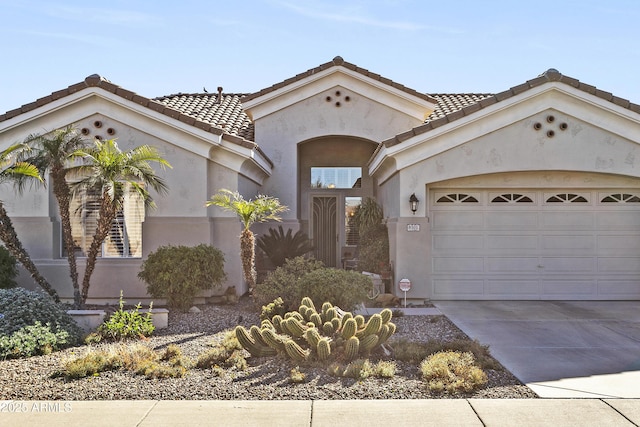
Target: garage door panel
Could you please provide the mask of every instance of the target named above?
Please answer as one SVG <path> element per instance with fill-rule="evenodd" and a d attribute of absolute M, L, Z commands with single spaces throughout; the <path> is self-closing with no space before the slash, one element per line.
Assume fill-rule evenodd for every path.
<path fill-rule="evenodd" d="M 541 281 L 542 294 L 549 296 L 549 295 L 584 298 L 596 294 L 597 285 L 595 280 L 591 279 L 573 280 L 564 279 L 546 279 Z"/>
<path fill-rule="evenodd" d="M 433 283 L 434 287 L 434 296 L 441 298 L 457 298 L 469 296 L 480 297 L 484 294 L 484 281 L 476 279 L 461 279 L 457 280 L 443 279 L 434 279 Z"/>
<path fill-rule="evenodd" d="M 598 294 L 604 299 L 640 299 L 640 276 L 638 276 L 633 279 L 624 279 L 620 280 L 602 279 L 598 282 Z"/>
<path fill-rule="evenodd" d="M 483 221 L 483 212 L 467 212 L 445 211 L 438 211 L 433 213 L 433 228 L 443 231 L 458 231 L 469 230 L 476 231 L 484 228 Z"/>
<path fill-rule="evenodd" d="M 593 251 L 595 239 L 593 235 L 541 235 L 541 249 L 549 251 L 579 250 Z"/>
<path fill-rule="evenodd" d="M 533 280 L 524 280 L 521 278 L 515 277 L 508 280 L 500 279 L 502 280 L 488 280 L 485 289 L 485 293 L 491 297 L 500 298 L 504 298 L 505 296 L 520 297 L 537 297 L 540 293 L 539 282 L 537 279 Z"/>
<path fill-rule="evenodd" d="M 595 220 L 594 213 L 590 212 L 584 212 L 573 210 L 568 210 L 566 211 L 545 211 L 540 213 L 540 227 L 544 230 L 593 230 Z"/>
<path fill-rule="evenodd" d="M 595 268 L 594 257 L 565 257 L 557 256 L 555 257 L 545 257 L 541 258 L 542 272 L 543 274 L 560 272 L 565 273 L 589 273 L 594 272 Z"/>
<path fill-rule="evenodd" d="M 597 237 L 597 253 L 600 255 L 608 254 L 609 255 L 624 255 L 630 253 L 640 253 L 640 234 L 626 234 L 624 235 L 601 235 Z"/>
<path fill-rule="evenodd" d="M 608 211 L 599 212 L 597 216 L 597 226 L 599 230 L 635 230 L 636 232 L 640 231 L 640 216 L 638 210 L 621 211 Z"/>
<path fill-rule="evenodd" d="M 475 251 L 484 248 L 484 236 L 480 234 L 464 234 L 454 235 L 450 234 L 445 236 L 433 236 L 433 247 L 437 250 L 448 251 L 446 250 L 461 251 Z"/>
<path fill-rule="evenodd" d="M 484 273 L 484 259 L 481 257 L 438 257 L 434 259 L 434 274 L 443 273 Z"/>
<path fill-rule="evenodd" d="M 539 273 L 539 261 L 538 257 L 487 257 L 487 272 L 517 272 L 525 274 L 526 273 Z"/>
<path fill-rule="evenodd" d="M 487 248 L 491 250 L 535 250 L 538 246 L 538 235 L 529 235 L 516 234 L 512 235 L 487 235 Z"/>
<path fill-rule="evenodd" d="M 486 216 L 486 227 L 491 230 L 495 229 L 504 230 L 537 230 L 538 226 L 538 216 L 536 212 L 516 211 L 508 210 L 510 211 L 494 211 Z"/>
<path fill-rule="evenodd" d="M 640 273 L 640 257 L 600 257 L 598 260 L 598 272 L 603 273 Z"/>

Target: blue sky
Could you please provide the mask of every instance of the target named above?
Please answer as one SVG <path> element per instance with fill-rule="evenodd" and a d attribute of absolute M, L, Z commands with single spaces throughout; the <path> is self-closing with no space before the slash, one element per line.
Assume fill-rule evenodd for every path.
<path fill-rule="evenodd" d="M 0 31 L 3 41 L 0 74 L 0 114 L 83 80 L 94 72 L 125 88 L 148 97 L 201 91 L 204 86 L 211 92 L 221 85 L 226 93 L 251 93 L 329 61 L 338 54 L 347 61 L 424 93 L 498 92 L 533 78 L 550 68 L 640 104 L 640 3 L 636 0 L 538 0 L 534 2 L 508 1 L 339 0 L 325 1 L 282 0 L 246 1 L 112 1 L 0 0 Z"/>

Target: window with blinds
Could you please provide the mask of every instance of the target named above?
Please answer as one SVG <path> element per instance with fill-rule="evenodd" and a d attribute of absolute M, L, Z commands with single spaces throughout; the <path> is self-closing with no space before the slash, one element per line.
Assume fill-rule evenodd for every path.
<path fill-rule="evenodd" d="M 138 193 L 128 187 L 125 191 L 125 197 L 122 209 L 117 213 L 107 237 L 103 243 L 101 252 L 99 256 L 104 257 L 119 258 L 142 257 L 142 225 L 145 213 L 143 199 Z M 77 258 L 87 256 L 96 228 L 99 210 L 99 192 L 94 190 L 83 190 L 73 198 L 70 205 L 72 232 Z M 67 256 L 65 252 L 63 247 L 63 255 Z"/>

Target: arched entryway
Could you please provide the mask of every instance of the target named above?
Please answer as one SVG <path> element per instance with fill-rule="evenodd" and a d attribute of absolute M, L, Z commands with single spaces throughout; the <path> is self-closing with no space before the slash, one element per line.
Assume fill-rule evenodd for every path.
<path fill-rule="evenodd" d="M 345 258 L 356 257 L 357 233 L 350 220 L 356 208 L 365 197 L 374 197 L 373 180 L 368 174 L 366 165 L 376 147 L 376 142 L 357 138 L 338 136 L 333 136 L 310 140 L 298 145 L 298 180 L 300 221 L 304 230 L 308 233 L 315 247 L 315 257 L 331 267 L 341 267 Z"/>

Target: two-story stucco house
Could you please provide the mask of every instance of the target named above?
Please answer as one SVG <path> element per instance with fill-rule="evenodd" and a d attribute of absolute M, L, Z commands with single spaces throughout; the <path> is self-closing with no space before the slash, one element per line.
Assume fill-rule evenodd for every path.
<path fill-rule="evenodd" d="M 242 229 L 236 217 L 203 203 L 220 188 L 237 190 L 248 198 L 260 193 L 277 197 L 290 209 L 283 215 L 283 227 L 307 232 L 316 246 L 316 256 L 330 266 L 340 267 L 343 250 L 350 245 L 346 216 L 364 198 L 373 197 L 382 205 L 387 222 L 395 284 L 403 277 L 411 281 L 410 299 L 528 299 L 619 300 L 640 298 L 640 106 L 552 70 L 498 94 L 425 94 L 338 58 L 253 94 L 200 93 L 145 98 L 96 75 L 0 116 L 0 149 L 29 136 L 75 124 L 88 137 L 116 138 L 123 149 L 147 143 L 158 147 L 174 169 L 159 172 L 171 188 L 168 196 L 155 196 L 158 209 L 146 212 L 133 208 L 123 211 L 131 231 L 128 250 L 104 250 L 93 277 L 89 301 L 115 300 L 121 288 L 130 300 L 148 300 L 144 284 L 136 278 L 143 259 L 160 245 L 209 243 L 225 251 L 228 283 L 243 292 L 238 236 Z M 0 188 L 0 193 L 22 241 L 43 274 L 66 299 L 72 297 L 67 261 L 62 251 L 58 211 L 50 189 L 40 188 L 16 197 L 11 187 Z M 413 194 L 419 200 L 414 213 L 408 200 Z M 258 233 L 267 231 L 269 224 L 254 228 Z M 31 280 L 23 274 L 22 283 L 27 286 Z M 85 237 L 79 227 L 78 243 Z"/>

